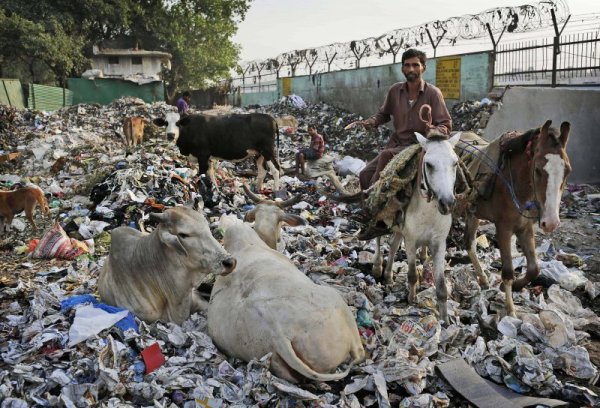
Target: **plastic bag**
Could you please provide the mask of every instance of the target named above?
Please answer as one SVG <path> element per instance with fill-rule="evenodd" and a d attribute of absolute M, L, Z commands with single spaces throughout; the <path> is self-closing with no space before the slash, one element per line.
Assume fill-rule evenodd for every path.
<path fill-rule="evenodd" d="M 541 274 L 550 278 L 556 282 L 566 290 L 573 291 L 580 286 L 584 285 L 588 280 L 583 274 L 583 272 L 578 270 L 569 270 L 562 262 L 555 260 L 546 262 L 544 261 L 540 262 L 540 266 Z"/>
<path fill-rule="evenodd" d="M 58 258 L 71 260 L 81 255 L 89 252 L 88 245 L 84 242 L 69 237 L 58 223 L 53 228 L 46 232 L 37 245 L 32 255 L 35 258 L 43 258 L 47 259 L 54 258 Z"/>
<path fill-rule="evenodd" d="M 336 162 L 334 166 L 337 172 L 341 176 L 345 176 L 351 174 L 358 175 L 366 165 L 366 164 L 363 160 L 349 156 L 345 156 L 344 158 Z"/>

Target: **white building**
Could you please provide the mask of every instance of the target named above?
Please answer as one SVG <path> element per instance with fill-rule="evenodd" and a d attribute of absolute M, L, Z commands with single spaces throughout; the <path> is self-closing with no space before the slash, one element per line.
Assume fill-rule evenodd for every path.
<path fill-rule="evenodd" d="M 128 80 L 141 84 L 161 80 L 160 74 L 163 64 L 167 69 L 171 68 L 171 62 L 172 55 L 165 52 L 134 49 L 113 49 L 105 48 L 101 49 L 97 46 L 93 46 L 92 70 L 86 71 L 83 75 L 84 78 L 102 77 L 105 78 L 118 78 Z"/>

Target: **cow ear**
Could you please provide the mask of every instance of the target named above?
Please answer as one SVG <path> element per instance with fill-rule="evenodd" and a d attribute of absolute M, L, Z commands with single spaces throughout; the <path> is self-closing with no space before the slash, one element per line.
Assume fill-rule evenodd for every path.
<path fill-rule="evenodd" d="M 166 217 L 164 213 L 150 213 L 149 216 L 150 220 L 154 222 L 161 223 L 165 221 Z"/>
<path fill-rule="evenodd" d="M 159 237 L 161 242 L 167 246 L 176 250 L 179 254 L 187 257 L 188 253 L 178 237 L 176 235 L 172 234 L 165 229 L 160 227 L 159 232 Z"/>
<path fill-rule="evenodd" d="M 247 212 L 246 213 L 244 217 L 244 222 L 254 222 L 255 220 L 256 211 L 257 210 L 253 209 Z"/>
<path fill-rule="evenodd" d="M 299 215 L 285 213 L 281 218 L 280 216 L 280 221 L 284 222 L 291 226 L 307 225 L 307 221 L 303 217 L 297 216 Z"/>
<path fill-rule="evenodd" d="M 190 116 L 183 116 L 180 120 L 176 122 L 176 125 L 179 126 L 184 126 L 188 124 L 190 120 Z"/>
<path fill-rule="evenodd" d="M 167 122 L 162 118 L 157 118 L 153 120 L 153 124 L 157 126 L 162 127 L 167 125 Z"/>

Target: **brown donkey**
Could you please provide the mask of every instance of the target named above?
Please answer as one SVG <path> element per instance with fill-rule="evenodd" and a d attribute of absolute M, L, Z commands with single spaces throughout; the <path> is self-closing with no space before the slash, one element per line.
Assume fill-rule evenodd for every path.
<path fill-rule="evenodd" d="M 552 121 L 548 120 L 542 127 L 530 130 L 509 140 L 502 146 L 503 164 L 499 170 L 489 199 L 477 197 L 472 205 L 471 211 L 467 211 L 465 231 L 464 233 L 468 254 L 483 288 L 488 286 L 488 281 L 477 258 L 475 236 L 481 218 L 495 223 L 497 240 L 501 256 L 503 287 L 506 295 L 505 304 L 507 315 L 516 316 L 512 295 L 512 290 L 519 291 L 539 274 L 539 268 L 536 257 L 533 225 L 536 220 L 544 233 L 550 233 L 560 226 L 559 211 L 561 196 L 571 169 L 566 149 L 570 131 L 570 122 L 563 122 L 559 130 L 550 127 Z M 527 261 L 527 271 L 525 275 L 515 279 L 511 253 L 511 238 L 514 233 Z"/>

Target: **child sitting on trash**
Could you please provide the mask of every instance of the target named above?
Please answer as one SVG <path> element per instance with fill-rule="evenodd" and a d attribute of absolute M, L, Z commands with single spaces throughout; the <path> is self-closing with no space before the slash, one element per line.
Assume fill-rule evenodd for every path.
<path fill-rule="evenodd" d="M 308 133 L 311 137 L 310 147 L 301 149 L 296 153 L 296 158 L 295 173 L 297 178 L 300 174 L 304 175 L 305 169 L 305 160 L 316 160 L 320 159 L 323 155 L 325 148 L 325 144 L 323 136 L 318 133 L 316 129 L 315 125 L 311 124 L 308 127 Z"/>

